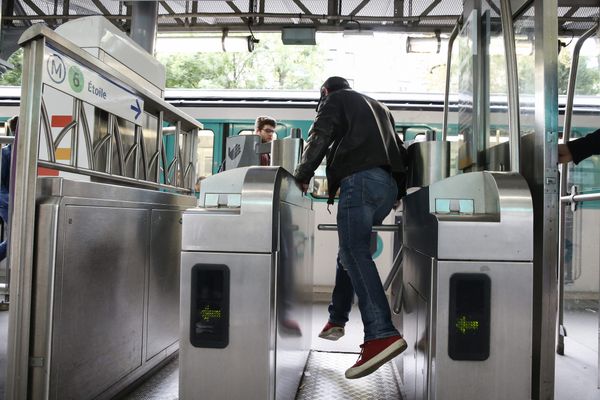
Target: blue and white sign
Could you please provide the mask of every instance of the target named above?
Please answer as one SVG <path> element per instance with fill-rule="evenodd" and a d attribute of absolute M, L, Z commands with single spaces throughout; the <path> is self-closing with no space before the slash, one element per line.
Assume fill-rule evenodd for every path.
<path fill-rule="evenodd" d="M 144 101 L 133 90 L 109 77 L 93 71 L 78 63 L 74 60 L 47 45 L 45 49 L 43 83 L 53 87 L 83 101 L 91 104 L 110 113 L 137 124 L 141 123 L 141 115 L 144 109 Z"/>

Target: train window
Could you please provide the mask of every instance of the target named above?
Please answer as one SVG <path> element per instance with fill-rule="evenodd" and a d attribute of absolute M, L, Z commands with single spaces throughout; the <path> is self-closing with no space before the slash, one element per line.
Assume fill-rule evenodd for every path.
<path fill-rule="evenodd" d="M 312 181 L 312 186 L 309 190 L 313 198 L 320 198 L 324 199 L 329 197 L 328 182 L 326 176 L 326 165 L 324 160 L 322 164 L 316 169 L 314 177 Z M 335 197 L 339 197 L 339 189 Z"/>
<path fill-rule="evenodd" d="M 212 175 L 213 154 L 214 138 L 214 132 L 211 130 L 200 130 L 198 134 L 196 174 L 196 178 L 203 178 Z"/>
<path fill-rule="evenodd" d="M 250 130 L 248 129 L 246 130 L 242 130 L 237 134 L 240 135 L 254 135 L 254 130 Z M 277 140 L 277 133 L 273 133 L 273 140 Z"/>

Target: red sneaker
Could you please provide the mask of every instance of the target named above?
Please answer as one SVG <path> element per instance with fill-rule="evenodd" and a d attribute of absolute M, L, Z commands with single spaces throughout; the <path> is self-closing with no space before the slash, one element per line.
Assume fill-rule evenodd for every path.
<path fill-rule="evenodd" d="M 344 336 L 344 326 L 339 325 L 329 322 L 328 322 L 321 331 L 318 336 L 324 339 L 335 341 Z"/>
<path fill-rule="evenodd" d="M 381 366 L 404 351 L 407 347 L 407 342 L 399 335 L 385 338 L 370 340 L 361 345 L 361 353 L 356 363 L 344 373 L 347 379 L 354 379 L 366 376 L 377 370 Z"/>

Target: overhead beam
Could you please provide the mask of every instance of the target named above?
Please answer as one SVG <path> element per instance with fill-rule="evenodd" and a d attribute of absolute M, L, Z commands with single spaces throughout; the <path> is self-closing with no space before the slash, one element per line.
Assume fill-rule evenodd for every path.
<path fill-rule="evenodd" d="M 496 15 L 501 15 L 501 11 L 495 3 L 491 0 L 486 0 L 487 3 L 492 10 L 498 14 Z"/>
<path fill-rule="evenodd" d="M 170 14 L 168 15 L 174 15 L 175 13 L 173 9 L 168 5 L 166 1 L 159 1 L 160 5 L 162 5 L 165 10 Z M 173 17 L 179 25 L 186 25 L 183 19 L 181 18 L 188 18 L 185 16 L 181 17 Z M 160 17 L 160 16 L 161 15 L 157 16 Z"/>
<path fill-rule="evenodd" d="M 92 0 L 92 2 L 100 11 L 104 15 L 106 15 L 111 14 L 109 10 L 98 0 Z"/>
<path fill-rule="evenodd" d="M 421 16 L 428 16 L 429 13 L 439 4 L 440 4 L 441 0 L 434 0 L 421 14 Z"/>
<path fill-rule="evenodd" d="M 328 16 L 337 16 L 341 15 L 341 0 L 328 0 Z M 330 25 L 335 25 L 339 22 L 337 21 L 332 19 L 326 22 Z"/>
<path fill-rule="evenodd" d="M 299 0 L 293 0 L 294 4 L 296 4 L 306 15 L 310 15 L 312 14 L 310 10 Z M 316 26 L 321 25 L 320 21 L 318 19 L 314 18 L 310 18 L 310 19 Z"/>
<path fill-rule="evenodd" d="M 237 7 L 233 1 L 226 1 L 226 4 L 234 11 L 240 15 L 234 15 L 235 17 L 239 16 L 242 20 L 244 23 L 249 24 L 249 18 L 253 18 L 253 16 L 249 14 L 250 13 L 245 14 Z M 245 17 L 243 16 L 241 15 L 245 15 Z"/>
<path fill-rule="evenodd" d="M 598 0 L 558 0 L 558 7 L 599 7 Z"/>
<path fill-rule="evenodd" d="M 40 9 L 37 5 L 30 0 L 22 0 L 25 4 L 33 10 L 37 15 L 41 16 L 45 16 L 46 14 L 45 12 Z"/>

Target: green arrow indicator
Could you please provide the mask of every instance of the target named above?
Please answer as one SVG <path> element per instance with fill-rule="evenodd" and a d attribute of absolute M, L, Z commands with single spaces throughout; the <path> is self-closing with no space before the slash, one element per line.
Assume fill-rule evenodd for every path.
<path fill-rule="evenodd" d="M 469 331 L 477 331 L 479 327 L 479 321 L 473 320 L 468 320 L 466 316 L 463 315 L 458 318 L 455 325 L 459 332 L 460 332 L 464 335 L 465 334 Z"/>

